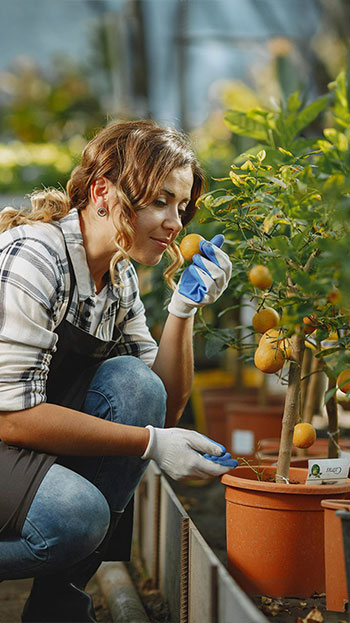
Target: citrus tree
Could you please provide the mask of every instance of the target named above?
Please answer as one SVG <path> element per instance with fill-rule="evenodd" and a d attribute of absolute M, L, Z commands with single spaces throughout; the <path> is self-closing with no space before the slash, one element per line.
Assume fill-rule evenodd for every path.
<path fill-rule="evenodd" d="M 255 314 L 242 343 L 232 330 L 222 329 L 219 333 L 203 322 L 201 330 L 214 337 L 224 347 L 244 348 L 247 359 L 254 357 L 255 365 L 266 374 L 277 373 L 287 385 L 276 479 L 282 482 L 288 481 L 290 461 L 295 425 L 304 418 L 301 409 L 301 380 L 305 347 L 312 348 L 318 367 L 326 372 L 330 382 L 325 397 L 330 414 L 335 404 L 336 378 L 344 368 L 350 367 L 348 327 L 348 315 L 350 292 L 348 234 L 350 210 L 349 113 L 347 82 L 345 74 L 341 74 L 326 95 L 305 105 L 299 94 L 294 92 L 277 110 L 227 111 L 225 119 L 232 132 L 252 137 L 256 140 L 255 148 L 235 159 L 226 177 L 220 178 L 220 188 L 201 197 L 200 203 L 210 214 L 205 220 L 219 224 L 225 236 L 226 248 L 232 260 L 233 272 L 230 289 L 233 298 L 243 297 L 255 306 Z M 331 127 L 325 128 L 323 136 L 311 136 L 312 124 L 321 113 L 331 120 Z M 336 442 L 337 424 L 333 416 L 331 420 L 331 438 Z M 229 312 L 230 304 L 222 313 Z"/>

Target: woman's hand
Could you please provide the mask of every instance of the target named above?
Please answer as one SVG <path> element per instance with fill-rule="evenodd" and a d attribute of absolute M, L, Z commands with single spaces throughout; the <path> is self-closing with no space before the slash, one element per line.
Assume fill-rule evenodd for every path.
<path fill-rule="evenodd" d="M 179 428 L 171 428 L 163 429 L 153 427 L 149 425 L 150 437 L 148 445 L 141 459 L 154 459 L 160 467 L 174 480 L 181 480 L 186 478 L 197 479 L 203 479 L 222 475 L 237 466 L 237 461 L 230 456 L 222 445 L 195 431 Z"/>
<path fill-rule="evenodd" d="M 227 254 L 220 248 L 224 241 L 224 235 L 218 234 L 210 241 L 203 240 L 199 243 L 201 254 L 195 254 L 192 259 L 192 264 L 184 271 L 178 284 L 172 296 L 168 309 L 170 313 L 181 318 L 186 318 L 194 315 L 198 308 L 212 303 L 216 301 L 227 287 L 232 274 L 232 264 Z"/>

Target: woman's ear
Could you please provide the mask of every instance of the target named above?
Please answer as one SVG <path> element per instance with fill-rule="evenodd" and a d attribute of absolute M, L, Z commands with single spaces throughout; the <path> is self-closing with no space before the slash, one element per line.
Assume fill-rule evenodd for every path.
<path fill-rule="evenodd" d="M 91 200 L 97 208 L 107 205 L 108 195 L 110 188 L 111 182 L 105 177 L 103 176 L 98 178 L 91 184 L 90 188 L 90 192 Z"/>

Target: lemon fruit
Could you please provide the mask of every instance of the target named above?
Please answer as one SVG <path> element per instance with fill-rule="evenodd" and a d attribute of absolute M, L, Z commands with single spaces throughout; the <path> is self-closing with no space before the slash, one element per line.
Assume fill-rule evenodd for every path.
<path fill-rule="evenodd" d="M 316 438 L 316 430 L 310 423 L 302 422 L 295 425 L 293 435 L 293 443 L 296 447 L 301 448 L 307 448 L 311 446 L 315 442 Z"/>

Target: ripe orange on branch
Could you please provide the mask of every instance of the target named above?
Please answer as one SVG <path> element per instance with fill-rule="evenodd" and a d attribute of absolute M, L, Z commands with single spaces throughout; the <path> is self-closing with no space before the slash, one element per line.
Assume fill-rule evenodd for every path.
<path fill-rule="evenodd" d="M 249 272 L 248 277 L 250 282 L 256 287 L 262 290 L 267 290 L 271 286 L 273 281 L 272 276 L 268 268 L 264 265 L 259 264 L 252 267 Z"/>
<path fill-rule="evenodd" d="M 264 333 L 278 324 L 280 318 L 278 313 L 274 309 L 270 307 L 265 308 L 260 310 L 253 315 L 252 322 L 253 327 L 257 332 Z"/>
<path fill-rule="evenodd" d="M 254 357 L 254 362 L 257 368 L 263 372 L 269 374 L 274 373 L 280 370 L 283 366 L 285 361 L 285 357 L 283 352 L 280 348 L 264 343 L 256 349 Z"/>
<path fill-rule="evenodd" d="M 293 443 L 296 447 L 301 448 L 307 448 L 311 446 L 315 442 L 316 438 L 316 430 L 310 423 L 302 422 L 295 425 L 293 435 Z"/>
<path fill-rule="evenodd" d="M 310 334 L 314 332 L 318 327 L 317 317 L 314 313 L 310 315 L 303 318 L 304 325 L 303 329 L 305 334 Z"/>
<path fill-rule="evenodd" d="M 291 359 L 291 341 L 289 337 L 284 337 L 282 331 L 275 328 L 272 328 L 264 333 L 261 338 L 259 342 L 259 347 L 266 344 L 273 348 L 278 348 L 282 350 L 286 359 Z"/>
<path fill-rule="evenodd" d="M 191 233 L 184 237 L 181 241 L 179 247 L 181 253 L 184 259 L 191 262 L 193 255 L 200 253 L 199 242 L 205 239 L 200 235 L 195 233 Z"/>
<path fill-rule="evenodd" d="M 350 391 L 350 369 L 345 369 L 338 375 L 336 383 L 339 389 L 345 394 Z M 340 386 L 343 385 L 342 387 Z"/>

